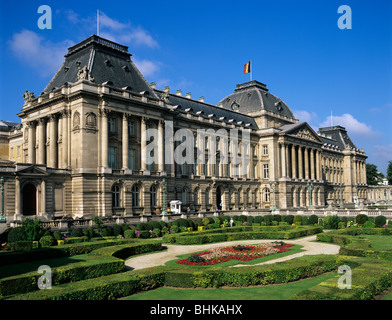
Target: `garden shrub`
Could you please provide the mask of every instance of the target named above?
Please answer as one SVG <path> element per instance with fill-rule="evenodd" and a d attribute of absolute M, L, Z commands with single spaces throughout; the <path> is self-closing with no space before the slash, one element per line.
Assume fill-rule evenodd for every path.
<path fill-rule="evenodd" d="M 159 228 L 154 228 L 152 231 L 152 232 L 155 238 L 156 237 L 160 237 L 161 235 L 161 229 Z"/>
<path fill-rule="evenodd" d="M 21 231 L 21 227 L 14 227 L 16 228 L 12 228 L 8 233 L 7 241 L 10 243 L 18 241 L 22 241 L 23 240 L 23 236 Z"/>
<path fill-rule="evenodd" d="M 39 241 L 39 242 L 42 248 L 43 247 L 49 247 L 53 245 L 54 245 L 55 241 L 55 239 L 51 236 L 43 236 Z"/>
<path fill-rule="evenodd" d="M 324 228 L 327 229 L 338 229 L 338 225 L 340 221 L 340 218 L 336 215 L 332 215 L 334 216 L 329 216 L 325 217 L 323 222 L 324 224 Z"/>
<path fill-rule="evenodd" d="M 267 226 L 271 226 L 272 225 L 273 217 L 273 216 L 269 214 L 270 215 L 265 215 L 264 217 L 264 221 Z"/>
<path fill-rule="evenodd" d="M 254 217 L 252 216 L 248 216 L 246 220 L 246 221 L 248 224 L 252 224 L 254 221 Z"/>
<path fill-rule="evenodd" d="M 132 229 L 128 229 L 124 231 L 124 238 L 130 239 L 128 238 L 134 238 L 136 237 L 135 232 L 136 231 Z"/>
<path fill-rule="evenodd" d="M 170 233 L 175 233 L 179 232 L 179 227 L 176 225 L 172 225 L 170 229 Z"/>
<path fill-rule="evenodd" d="M 360 225 L 362 225 L 368 220 L 368 216 L 364 214 L 358 214 L 356 217 L 355 221 Z"/>
<path fill-rule="evenodd" d="M 346 223 L 341 221 L 341 222 L 338 223 L 338 229 L 345 229 L 346 227 Z"/>
<path fill-rule="evenodd" d="M 277 221 L 278 222 L 282 221 L 282 219 L 281 215 L 277 214 L 276 214 L 272 216 L 272 221 Z"/>
<path fill-rule="evenodd" d="M 62 235 L 60 231 L 54 231 L 53 234 L 53 238 L 54 236 L 55 240 L 62 240 Z"/>
<path fill-rule="evenodd" d="M 83 234 L 83 230 L 79 228 L 75 228 L 71 230 L 70 236 L 73 237 L 81 237 Z M 58 240 L 60 240 L 59 238 Z"/>
<path fill-rule="evenodd" d="M 307 216 L 303 216 L 302 219 L 302 225 L 308 225 L 308 220 Z"/>
<path fill-rule="evenodd" d="M 383 227 L 386 223 L 386 217 L 381 215 L 379 216 L 377 216 L 374 221 L 375 222 L 375 226 L 378 227 Z"/>
<path fill-rule="evenodd" d="M 161 229 L 165 227 L 167 227 L 167 226 L 166 222 L 161 220 L 162 221 L 159 221 L 160 226 L 161 224 Z"/>
<path fill-rule="evenodd" d="M 206 225 L 210 224 L 210 220 L 206 217 L 202 219 L 202 222 L 204 226 L 208 226 Z"/>
<path fill-rule="evenodd" d="M 89 239 L 93 238 L 95 235 L 94 229 L 91 227 L 82 229 L 83 231 L 83 235 L 87 237 Z"/>
<path fill-rule="evenodd" d="M 33 242 L 32 241 L 28 241 L 22 240 L 24 241 L 18 241 L 11 243 L 10 248 L 13 251 L 28 251 L 32 250 L 33 246 Z"/>
<path fill-rule="evenodd" d="M 123 228 L 119 225 L 113 225 L 112 228 L 112 232 L 114 236 L 124 235 L 123 234 Z"/>
<path fill-rule="evenodd" d="M 254 219 L 254 223 L 260 223 L 264 221 L 264 220 L 263 216 L 256 216 Z"/>
<path fill-rule="evenodd" d="M 310 225 L 314 225 L 318 224 L 318 216 L 313 214 L 314 215 L 310 215 L 308 220 L 308 224 Z"/>
<path fill-rule="evenodd" d="M 294 218 L 293 223 L 296 225 L 302 225 L 303 220 L 303 216 L 301 215 L 296 215 Z"/>
<path fill-rule="evenodd" d="M 375 227 L 375 223 L 374 222 L 367 220 L 369 221 L 367 221 L 363 224 L 363 228 L 373 228 Z"/>
<path fill-rule="evenodd" d="M 247 220 L 247 216 L 245 215 L 241 215 L 238 217 L 238 221 L 240 221 L 242 223 L 246 221 Z"/>

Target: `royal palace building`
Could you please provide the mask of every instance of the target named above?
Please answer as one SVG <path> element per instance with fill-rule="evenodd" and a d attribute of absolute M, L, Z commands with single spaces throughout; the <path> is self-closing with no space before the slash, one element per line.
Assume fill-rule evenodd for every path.
<path fill-rule="evenodd" d="M 184 207 L 196 212 L 214 211 L 219 208 L 225 211 L 324 207 L 329 198 L 337 203 L 354 203 L 354 197 L 367 199 L 366 170 L 366 154 L 351 141 L 345 128 L 338 126 L 320 128 L 317 133 L 305 122 L 299 122 L 285 102 L 271 93 L 264 83 L 252 81 L 237 85 L 234 92 L 225 97 L 216 105 L 207 104 L 202 97 L 194 100 L 189 93 L 183 95 L 181 91 L 171 92 L 168 87 L 158 91 L 154 83 L 148 84 L 133 62 L 127 47 L 94 35 L 68 49 L 64 63 L 40 95 L 27 91 L 23 95 L 25 102 L 18 114 L 22 123 L 0 122 L 0 169 L 4 197 L 3 212 L 6 220 L 20 220 L 25 216 L 37 215 L 46 219 L 67 217 L 120 216 L 149 215 L 157 213 L 171 200 L 180 200 Z"/>

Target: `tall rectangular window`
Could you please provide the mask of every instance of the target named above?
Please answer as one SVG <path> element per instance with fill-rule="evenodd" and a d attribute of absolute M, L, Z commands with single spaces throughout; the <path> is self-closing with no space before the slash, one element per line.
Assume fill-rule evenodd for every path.
<path fill-rule="evenodd" d="M 116 119 L 114 118 L 108 118 L 108 128 L 110 133 L 115 133 L 116 131 Z"/>
<path fill-rule="evenodd" d="M 263 155 L 268 155 L 268 146 L 267 145 L 263 145 Z"/>
<path fill-rule="evenodd" d="M 128 149 L 128 168 L 132 170 L 136 170 L 136 164 L 135 166 L 136 160 L 136 150 L 132 149 Z"/>
<path fill-rule="evenodd" d="M 269 177 L 269 169 L 268 164 L 264 164 L 263 167 L 263 177 L 264 179 L 268 179 Z"/>
<path fill-rule="evenodd" d="M 128 124 L 128 135 L 133 136 L 135 135 L 135 121 L 129 121 Z"/>
<path fill-rule="evenodd" d="M 117 168 L 116 167 L 116 148 L 114 147 L 109 147 L 108 150 L 108 166 L 113 169 Z"/>

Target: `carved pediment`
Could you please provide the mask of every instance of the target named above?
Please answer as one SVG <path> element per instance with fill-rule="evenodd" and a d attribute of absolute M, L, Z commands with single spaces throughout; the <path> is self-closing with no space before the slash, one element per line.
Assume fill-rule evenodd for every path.
<path fill-rule="evenodd" d="M 320 143 L 322 143 L 322 140 L 320 138 L 307 123 L 305 123 L 300 126 L 287 131 L 285 133 L 299 138 L 314 141 Z"/>
<path fill-rule="evenodd" d="M 22 176 L 42 176 L 40 177 L 48 176 L 49 174 L 46 170 L 42 168 L 35 165 L 32 165 L 28 167 L 17 168 L 16 173 L 17 175 Z"/>

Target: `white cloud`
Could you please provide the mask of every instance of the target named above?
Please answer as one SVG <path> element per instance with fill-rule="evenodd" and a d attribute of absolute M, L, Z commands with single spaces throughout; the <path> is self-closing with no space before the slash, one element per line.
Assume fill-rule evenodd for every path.
<path fill-rule="evenodd" d="M 144 60 L 139 60 L 136 58 L 132 58 L 133 61 L 141 73 L 146 77 L 150 76 L 157 72 L 159 69 L 159 64 L 149 60 L 143 59 Z"/>
<path fill-rule="evenodd" d="M 319 127 L 327 127 L 331 126 L 331 117 L 332 117 L 332 125 L 335 126 L 339 125 L 346 128 L 347 132 L 351 135 L 366 137 L 373 137 L 378 133 L 373 130 L 371 126 L 357 120 L 350 114 L 347 113 L 340 116 L 329 116 L 327 118 L 325 121 L 319 124 Z"/>
<path fill-rule="evenodd" d="M 300 122 L 306 122 L 310 124 L 315 122 L 318 118 L 317 114 L 314 112 L 310 112 L 303 110 L 293 110 L 293 111 L 295 118 L 299 119 Z"/>
<path fill-rule="evenodd" d="M 14 34 L 9 42 L 10 49 L 18 59 L 38 70 L 39 74 L 44 77 L 53 75 L 59 68 L 63 62 L 65 53 L 67 52 L 67 48 L 73 44 L 69 39 L 58 43 L 54 43 L 45 40 L 45 39 L 34 32 L 29 30 L 23 30 L 20 32 Z"/>

